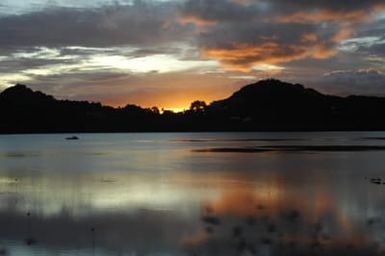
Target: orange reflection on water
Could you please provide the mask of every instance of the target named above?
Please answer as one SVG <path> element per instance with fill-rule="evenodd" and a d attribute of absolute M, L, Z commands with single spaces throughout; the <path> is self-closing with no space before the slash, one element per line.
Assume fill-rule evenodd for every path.
<path fill-rule="evenodd" d="M 227 184 L 228 185 L 224 187 L 222 187 L 221 194 L 216 201 L 210 202 L 206 205 L 214 212 L 218 214 L 232 214 L 242 216 L 247 216 L 253 214 L 255 214 L 262 209 L 266 211 L 270 212 L 274 209 L 278 208 L 280 201 L 280 191 L 279 187 L 276 183 L 272 183 L 268 188 L 265 187 L 259 188 L 251 186 L 243 186 Z"/>
<path fill-rule="evenodd" d="M 340 251 L 342 247 L 348 250 L 353 250 L 364 247 L 369 244 L 374 246 L 375 242 L 369 233 L 362 232 L 347 211 L 343 209 L 337 197 L 323 184 L 317 184 L 313 187 L 299 184 L 294 184 L 290 181 L 274 175 L 255 176 L 238 174 L 219 178 L 210 175 L 204 174 L 206 185 L 211 184 L 217 187 L 220 191 L 216 197 L 202 204 L 202 211 L 201 228 L 195 233 L 181 239 L 185 246 L 192 248 L 207 246 L 227 245 L 247 241 L 251 244 L 265 243 L 273 247 L 277 244 L 283 244 L 285 248 L 295 245 L 303 248 L 308 247 L 317 250 L 325 250 L 329 252 Z M 302 186 L 307 188 L 298 188 Z"/>

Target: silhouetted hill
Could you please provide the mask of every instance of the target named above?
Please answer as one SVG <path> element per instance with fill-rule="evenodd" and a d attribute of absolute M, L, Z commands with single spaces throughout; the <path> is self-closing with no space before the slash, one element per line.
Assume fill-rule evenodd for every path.
<path fill-rule="evenodd" d="M 3 91 L 0 95 L 0 114 L 2 118 L 0 125 L 0 132 L 5 133 L 46 132 L 97 132 L 106 131 L 111 132 L 116 131 L 133 131 L 146 130 L 143 124 L 148 122 L 147 118 L 152 120 L 153 114 L 151 111 L 132 105 L 128 105 L 124 108 L 117 109 L 92 102 L 80 101 L 58 100 L 50 96 L 38 91 L 33 91 L 24 85 L 19 84 Z"/>
<path fill-rule="evenodd" d="M 217 116 L 222 116 L 222 123 L 228 123 L 233 120 L 234 129 L 263 130 L 367 130 L 385 129 L 385 124 L 383 118 L 385 114 L 385 98 L 355 96 L 343 97 L 331 96 L 322 94 L 313 89 L 308 89 L 299 84 L 292 84 L 279 81 L 279 80 L 270 79 L 260 81 L 254 84 L 248 85 L 236 92 L 230 97 L 224 100 L 214 102 L 209 106 Z"/>
<path fill-rule="evenodd" d="M 39 91 L 34 92 L 29 88 L 27 86 L 20 84 L 18 84 L 14 86 L 6 89 L 0 94 L 0 100 L 2 103 L 15 104 L 23 104 L 21 105 L 27 104 L 27 105 L 31 104 L 35 104 L 52 103 L 55 99 L 51 96 L 45 94 Z"/>
<path fill-rule="evenodd" d="M 324 95 L 312 89 L 308 89 L 301 85 L 282 82 L 278 80 L 269 79 L 245 86 L 226 99 L 217 101 L 207 105 L 201 101 L 193 102 L 190 109 L 182 113 L 175 113 L 168 111 L 161 114 L 157 108 L 146 109 L 135 105 L 128 104 L 125 108 L 114 108 L 91 102 L 81 101 L 58 100 L 41 92 L 33 91 L 24 85 L 18 85 L 6 89 L 0 95 L 0 112 L 2 119 L 0 126 L 0 132 L 5 133 L 30 132 L 119 132 L 142 131 L 231 131 L 276 130 L 385 130 L 385 98 L 358 96 L 343 97 Z"/>

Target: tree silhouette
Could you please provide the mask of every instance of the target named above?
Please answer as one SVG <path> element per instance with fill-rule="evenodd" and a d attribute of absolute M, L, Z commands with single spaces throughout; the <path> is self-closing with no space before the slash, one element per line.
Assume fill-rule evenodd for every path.
<path fill-rule="evenodd" d="M 130 104 L 120 108 L 115 108 L 92 102 L 80 101 L 58 100 L 41 92 L 34 91 L 23 85 L 18 85 L 5 89 L 0 95 L 0 133 L 44 133 L 105 132 L 133 132 L 182 131 L 241 131 L 336 130 L 385 130 L 385 98 L 356 96 L 343 97 L 324 95 L 312 89 L 307 89 L 301 85 L 282 82 L 278 80 L 269 79 L 245 86 L 226 99 L 213 102 L 209 105 L 200 100 L 193 101 L 188 110 L 178 113 L 166 110 L 159 111 L 158 107 L 146 108 Z"/>
<path fill-rule="evenodd" d="M 208 106 L 207 105 L 205 102 L 206 101 L 195 100 L 197 101 L 193 101 L 190 106 L 189 110 L 193 112 L 194 113 L 204 113 L 207 109 Z"/>
<path fill-rule="evenodd" d="M 151 108 L 151 112 L 157 115 L 161 114 L 160 113 L 160 111 L 158 107 L 155 106 Z"/>

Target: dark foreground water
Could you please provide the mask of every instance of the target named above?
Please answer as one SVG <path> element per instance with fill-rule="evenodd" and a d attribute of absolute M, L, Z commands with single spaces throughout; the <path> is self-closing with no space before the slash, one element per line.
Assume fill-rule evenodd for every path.
<path fill-rule="evenodd" d="M 385 255 L 385 154 L 385 133 L 342 133 L 190 133 L 118 134 L 83 134 L 78 141 L 65 141 L 66 134 L 44 135 L 0 135 L 0 255 L 197 255 L 223 256 L 230 255 L 309 255 Z"/>

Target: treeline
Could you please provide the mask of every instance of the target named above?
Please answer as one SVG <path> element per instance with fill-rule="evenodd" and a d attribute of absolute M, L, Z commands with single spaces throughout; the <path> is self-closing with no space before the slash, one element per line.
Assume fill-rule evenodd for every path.
<path fill-rule="evenodd" d="M 244 87 L 226 99 L 207 104 L 203 101 L 194 101 L 188 110 L 180 113 L 176 113 L 169 111 L 159 111 L 158 107 L 144 108 L 129 104 L 125 107 L 115 108 L 91 102 L 81 101 L 58 100 L 41 92 L 33 91 L 24 85 L 17 85 L 6 89 L 0 95 L 0 133 L 48 133 L 71 132 L 161 132 L 192 131 L 270 131 L 321 130 L 385 130 L 385 98 L 356 96 L 342 97 L 325 95 L 311 89 L 305 89 L 302 85 L 292 84 L 270 79 L 261 81 Z"/>

